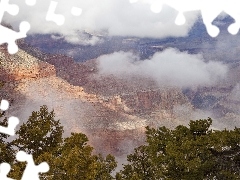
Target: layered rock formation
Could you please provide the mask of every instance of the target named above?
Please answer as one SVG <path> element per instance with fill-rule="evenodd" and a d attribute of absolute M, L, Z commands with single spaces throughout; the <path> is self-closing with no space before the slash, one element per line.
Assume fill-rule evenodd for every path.
<path fill-rule="evenodd" d="M 75 63 L 72 58 L 60 55 L 52 55 L 42 54 L 30 48 L 28 53 L 21 49 L 14 55 L 9 55 L 4 47 L 0 50 L 0 80 L 5 82 L 4 87 L 0 89 L 0 97 L 10 100 L 12 105 L 9 110 L 9 114 L 18 116 L 22 122 L 26 120 L 32 111 L 38 110 L 41 105 L 47 105 L 50 110 L 54 109 L 56 115 L 56 119 L 60 119 L 65 131 L 66 136 L 73 132 L 82 132 L 88 135 L 91 144 L 94 146 L 98 153 L 111 153 L 118 156 L 131 152 L 133 148 L 143 143 L 145 126 L 161 126 L 174 127 L 181 124 L 187 125 L 190 119 L 204 118 L 212 115 L 212 112 L 220 113 L 221 122 L 237 117 L 237 108 L 240 107 L 240 101 L 232 101 L 238 95 L 232 91 L 233 86 L 226 89 L 217 88 L 189 90 L 183 90 L 171 87 L 159 88 L 151 79 L 140 77 L 132 77 L 132 79 L 121 79 L 110 75 L 106 76 L 98 74 L 97 62 L 95 59 L 82 63 Z M 236 105 L 235 109 L 231 106 Z"/>
<path fill-rule="evenodd" d="M 47 63 L 39 60 L 32 56 L 26 53 L 22 50 L 21 49 L 14 55 L 9 55 L 6 49 L 7 48 L 2 47 L 0 54 L 1 63 L 0 70 L 0 76 L 1 80 L 6 81 L 15 81 L 27 78 L 39 78 L 51 76 L 56 74 L 56 72 L 54 66 Z"/>
<path fill-rule="evenodd" d="M 32 111 L 38 110 L 41 105 L 47 105 L 50 110 L 54 109 L 56 115 L 56 119 L 60 119 L 65 131 L 65 135 L 69 135 L 72 132 L 83 132 L 87 134 L 92 144 L 98 152 L 105 153 L 112 153 L 119 156 L 130 151 L 135 147 L 143 143 L 145 126 L 150 124 L 157 120 L 161 124 L 169 126 L 175 124 L 171 120 L 175 119 L 173 111 L 174 104 L 186 104 L 187 100 L 180 90 L 164 90 L 144 91 L 139 89 L 133 93 L 125 93 L 113 94 L 106 91 L 110 86 L 107 82 L 104 86 L 98 85 L 97 80 L 92 79 L 92 75 L 94 75 L 96 67 L 91 65 L 91 63 L 83 64 L 74 63 L 71 59 L 67 59 L 62 56 L 49 56 L 45 58 L 47 62 L 43 62 L 20 49 L 15 55 L 8 55 L 5 51 L 5 49 L 1 49 L 1 73 L 0 80 L 5 81 L 5 85 L 0 91 L 1 97 L 10 100 L 12 105 L 8 113 L 19 117 L 22 122 L 26 120 Z M 81 84 L 84 86 L 78 86 L 70 84 L 64 79 L 71 80 L 77 84 Z M 125 146 L 130 143 L 132 145 L 129 149 Z M 97 87 L 91 92 L 92 87 Z M 161 121 L 160 117 L 166 120 Z M 114 87 L 120 86 L 115 84 Z M 112 82 L 116 81 L 112 78 Z"/>

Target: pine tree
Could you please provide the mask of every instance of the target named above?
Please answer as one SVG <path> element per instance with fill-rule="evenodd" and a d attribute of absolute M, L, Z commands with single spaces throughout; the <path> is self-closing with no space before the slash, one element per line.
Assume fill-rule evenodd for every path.
<path fill-rule="evenodd" d="M 49 164 L 50 168 L 49 172 L 40 175 L 41 179 L 56 180 L 54 179 L 62 180 L 66 180 L 70 179 L 75 180 L 81 179 L 88 180 L 106 180 L 113 179 L 111 174 L 117 166 L 114 156 L 108 155 L 105 159 L 100 155 L 93 155 L 93 147 L 87 144 L 88 140 L 87 135 L 80 133 L 71 133 L 71 136 L 66 138 L 62 138 L 63 132 L 63 126 L 61 126 L 60 121 L 54 119 L 55 115 L 53 110 L 49 113 L 47 106 L 41 106 L 39 111 L 33 111 L 31 115 L 26 122 L 22 124 L 17 132 L 16 131 L 17 138 L 10 143 L 10 147 L 16 149 L 16 151 L 22 150 L 32 155 L 36 164 L 46 161 Z M 20 179 L 25 168 L 26 164 L 21 162 L 14 161 L 12 167 L 10 174 L 10 177 L 16 179 Z"/>
<path fill-rule="evenodd" d="M 18 148 L 20 150 L 22 150 L 28 153 L 33 155 L 33 157 L 38 157 L 45 152 L 52 152 L 56 151 L 59 146 L 63 141 L 62 134 L 63 136 L 63 126 L 60 125 L 60 121 L 54 119 L 55 115 L 53 110 L 50 112 L 48 112 L 48 108 L 44 105 L 45 106 L 41 106 L 39 111 L 33 111 L 32 114 L 27 121 L 27 122 L 22 124 L 16 133 L 17 137 L 18 138 L 11 143 Z"/>
<path fill-rule="evenodd" d="M 177 179 L 175 180 L 184 179 L 240 179 L 240 129 L 238 128 L 231 130 L 214 131 L 210 129 L 212 122 L 210 118 L 206 119 L 202 119 L 195 121 L 190 121 L 189 127 L 183 126 L 177 126 L 173 131 L 165 127 L 161 127 L 157 129 L 146 127 L 146 137 L 147 135 L 146 145 L 136 148 L 133 154 L 128 155 L 128 164 L 124 165 L 124 169 L 117 174 L 116 179 L 126 179 L 130 180 L 139 179 Z"/>
<path fill-rule="evenodd" d="M 1 153 L 0 159 L 0 163 L 4 162 L 11 163 L 14 161 L 14 156 L 15 152 L 13 148 L 12 147 L 11 143 L 6 140 L 9 138 L 9 135 L 8 135 L 1 133 L 0 134 L 0 155 Z M 8 120 L 6 116 L 5 116 L 3 112 L 0 111 L 0 126 L 2 126 L 7 127 L 8 125 Z"/>

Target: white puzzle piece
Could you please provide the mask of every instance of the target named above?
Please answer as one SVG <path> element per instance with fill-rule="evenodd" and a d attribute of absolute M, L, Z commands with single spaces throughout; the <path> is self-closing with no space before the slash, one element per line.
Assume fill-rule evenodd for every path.
<path fill-rule="evenodd" d="M 233 35 L 237 34 L 239 30 L 240 26 L 240 1 L 238 0 L 210 0 L 212 1 L 206 0 L 154 0 L 151 4 L 151 8 L 152 12 L 157 13 L 161 11 L 163 3 L 173 8 L 178 11 L 178 14 L 175 20 L 175 24 L 179 25 L 183 25 L 186 21 L 184 14 L 184 12 L 190 11 L 194 11 L 198 10 L 201 11 L 203 22 L 205 24 L 206 28 L 207 31 L 210 36 L 214 37 L 218 36 L 218 35 L 220 31 L 218 27 L 212 24 L 212 23 L 217 17 L 218 16 L 224 11 L 225 12 L 232 17 L 235 21 L 235 23 L 231 24 L 228 28 L 228 32 Z M 130 3 L 134 3 L 138 2 L 138 0 L 129 0 Z"/>
<path fill-rule="evenodd" d="M 7 177 L 8 173 L 10 172 L 11 166 L 7 163 L 1 163 L 0 166 L 0 180 L 14 180 L 14 179 Z"/>
<path fill-rule="evenodd" d="M 19 27 L 20 31 L 21 32 L 16 32 L 12 30 L 1 25 L 0 26 L 0 44 L 7 43 L 8 45 L 8 50 L 10 54 L 13 54 L 17 52 L 18 50 L 18 46 L 17 46 L 15 41 L 18 39 L 20 39 L 26 37 L 26 33 L 28 32 L 30 28 L 30 24 L 27 22 L 22 22 Z M 19 10 L 19 7 L 16 5 L 9 4 L 9 0 L 1 0 L 0 5 L 0 21 L 1 23 L 4 13 L 7 12 L 14 16 L 18 14 Z"/>
<path fill-rule="evenodd" d="M 33 158 L 34 157 L 30 154 L 28 154 L 23 151 L 19 151 L 16 156 L 16 159 L 21 162 L 27 161 L 27 164 L 22 177 L 21 180 L 40 180 L 39 175 L 39 173 L 45 173 L 49 171 L 49 165 L 45 162 L 40 163 L 39 165 L 35 165 Z"/>

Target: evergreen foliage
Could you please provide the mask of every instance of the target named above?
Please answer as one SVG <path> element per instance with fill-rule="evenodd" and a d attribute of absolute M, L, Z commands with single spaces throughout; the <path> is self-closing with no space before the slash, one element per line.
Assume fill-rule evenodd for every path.
<path fill-rule="evenodd" d="M 41 106 L 39 111 L 33 111 L 31 115 L 26 122 L 22 124 L 16 133 L 17 137 L 15 140 L 9 142 L 5 140 L 9 137 L 4 134 L 0 133 L 0 144 L 1 152 L 0 163 L 5 162 L 11 164 L 12 168 L 9 177 L 16 179 L 21 179 L 24 170 L 27 164 L 20 162 L 16 162 L 15 155 L 20 149 L 32 155 L 36 164 L 46 161 L 49 165 L 50 169 L 48 173 L 45 173 L 40 176 L 41 179 L 56 180 L 54 179 L 63 180 L 73 180 L 77 179 L 92 180 L 96 179 L 103 180 L 109 180 L 114 178 L 111 174 L 117 165 L 114 156 L 108 155 L 105 159 L 100 155 L 94 155 L 92 152 L 94 148 L 87 144 L 88 138 L 83 133 L 71 133 L 71 137 L 63 138 L 63 126 L 61 126 L 60 121 L 54 119 L 55 116 L 54 111 L 49 112 L 47 106 Z M 7 118 L 5 117 L 0 124 L 6 126 L 7 124 Z"/>
<path fill-rule="evenodd" d="M 236 179 L 240 179 L 240 128 L 236 128 L 232 130 L 213 130 L 210 128 L 212 124 L 212 119 L 191 120 L 188 127 L 182 125 L 178 126 L 174 129 L 169 129 L 164 126 L 157 128 L 146 127 L 146 143 L 136 148 L 132 154 L 128 155 L 127 162 L 114 178 L 113 173 L 117 166 L 114 156 L 110 155 L 105 156 L 93 154 L 93 148 L 88 143 L 88 139 L 86 135 L 81 133 L 72 133 L 69 137 L 63 138 L 63 126 L 61 126 L 60 121 L 55 119 L 54 111 L 49 112 L 47 106 L 41 106 L 39 111 L 33 111 L 31 115 L 26 122 L 21 125 L 16 133 L 16 139 L 10 141 L 7 135 L 0 133 L 0 162 L 8 162 L 12 167 L 9 177 L 20 180 L 26 164 L 21 162 L 17 162 L 15 158 L 16 151 L 22 150 L 33 155 L 34 161 L 38 164 L 44 161 L 48 162 L 50 169 L 48 173 L 41 174 L 40 179 L 55 180 L 109 180 L 113 179 L 120 180 L 158 180 L 162 179 L 183 180 L 189 180 L 216 179 L 221 180 Z M 7 118 L 4 113 L 0 113 L 0 126 L 7 126 Z"/>
<path fill-rule="evenodd" d="M 119 172 L 116 176 L 118 180 L 123 179 L 131 180 L 140 179 L 144 180 L 149 179 L 153 180 L 162 179 L 174 179 L 178 180 L 183 179 L 194 179 L 198 180 L 207 179 L 240 179 L 240 129 L 236 128 L 233 130 L 211 130 L 210 127 L 213 121 L 209 118 L 207 119 L 202 119 L 195 121 L 190 121 L 189 127 L 181 126 L 183 125 L 177 126 L 173 131 L 165 127 L 160 127 L 157 129 L 146 127 L 146 133 L 147 139 L 146 144 L 135 149 L 133 154 L 128 155 L 128 160 L 129 164 L 124 165 L 123 170 Z"/>

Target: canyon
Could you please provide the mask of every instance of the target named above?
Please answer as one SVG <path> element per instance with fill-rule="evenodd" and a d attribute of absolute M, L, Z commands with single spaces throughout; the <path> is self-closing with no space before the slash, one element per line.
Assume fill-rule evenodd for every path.
<path fill-rule="evenodd" d="M 73 58 L 58 54 L 49 54 L 43 53 L 27 45 L 23 41 L 19 41 L 19 52 L 13 55 L 9 55 L 5 46 L 1 46 L 0 51 L 0 81 L 4 82 L 4 86 L 0 90 L 0 97 L 10 101 L 11 106 L 6 115 L 13 115 L 19 117 L 21 122 L 25 122 L 32 111 L 37 111 L 41 105 L 47 105 L 50 110 L 54 109 L 56 117 L 64 127 L 64 135 L 67 136 L 72 132 L 83 132 L 88 136 L 89 142 L 95 149 L 97 153 L 101 153 L 105 155 L 110 153 L 118 157 L 121 157 L 132 152 L 133 148 L 138 146 L 144 143 L 144 132 L 146 126 L 156 127 L 163 126 L 173 128 L 179 125 L 187 125 L 190 119 L 206 118 L 210 116 L 214 119 L 213 128 L 217 129 L 225 127 L 233 128 L 240 125 L 238 108 L 240 107 L 240 100 L 238 96 L 238 80 L 240 76 L 240 67 L 235 65 L 226 81 L 220 83 L 213 87 L 206 87 L 187 89 L 182 89 L 174 87 L 160 87 L 151 79 L 147 77 L 142 77 L 120 78 L 113 75 L 105 75 L 99 74 L 98 65 L 98 59 L 92 59 L 85 62 L 75 62 Z"/>

